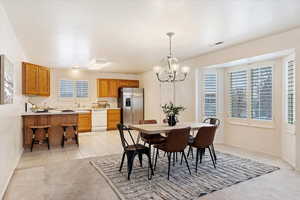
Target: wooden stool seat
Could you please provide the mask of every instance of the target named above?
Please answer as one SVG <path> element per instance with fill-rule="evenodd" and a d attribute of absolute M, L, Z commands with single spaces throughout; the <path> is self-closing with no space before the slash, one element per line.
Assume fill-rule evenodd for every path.
<path fill-rule="evenodd" d="M 32 152 L 34 144 L 38 144 L 40 143 L 38 139 L 37 141 L 35 138 L 36 134 L 36 130 L 39 129 L 44 129 L 45 136 L 45 140 L 44 138 L 43 143 L 46 143 L 48 146 L 48 150 L 50 149 L 50 145 L 49 140 L 48 129 L 52 126 L 48 125 L 46 125 L 36 126 L 32 125 L 27 128 L 30 128 L 32 131 L 32 136 L 31 151 Z"/>
<path fill-rule="evenodd" d="M 32 128 L 40 129 L 49 128 L 52 126 L 48 125 L 45 125 L 41 126 L 29 126 L 29 128 L 33 129 Z"/>
<path fill-rule="evenodd" d="M 74 132 L 75 137 L 73 139 L 73 137 L 70 139 L 75 140 L 76 143 L 79 147 L 78 131 L 78 125 L 76 124 L 61 124 L 61 126 L 63 129 L 63 134 L 61 144 L 62 147 L 64 148 L 65 141 L 69 138 L 65 137 L 67 136 L 67 128 L 72 127 Z"/>

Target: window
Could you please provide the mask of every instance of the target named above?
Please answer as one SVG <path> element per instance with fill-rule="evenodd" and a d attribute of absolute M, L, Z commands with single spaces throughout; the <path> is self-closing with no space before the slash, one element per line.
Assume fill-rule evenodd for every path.
<path fill-rule="evenodd" d="M 267 66 L 269 67 L 264 67 L 252 69 L 251 70 L 251 117 L 252 119 L 265 120 L 272 120 L 272 67 Z"/>
<path fill-rule="evenodd" d="M 69 97 L 74 97 L 74 81 L 72 80 L 61 80 L 60 83 L 60 97 L 66 98 Z"/>
<path fill-rule="evenodd" d="M 273 69 L 272 65 L 264 65 L 260 67 L 254 66 L 250 67 L 238 71 L 234 71 L 229 73 L 230 88 L 229 94 L 230 98 L 229 100 L 230 104 L 230 116 L 234 118 L 250 119 L 259 120 L 272 120 L 272 92 L 273 94 L 272 84 L 273 80 L 272 79 Z"/>
<path fill-rule="evenodd" d="M 86 80 L 80 80 L 76 81 L 76 97 L 80 98 L 84 98 L 88 97 L 88 81 Z"/>
<path fill-rule="evenodd" d="M 238 118 L 247 118 L 247 73 L 246 69 L 241 71 L 230 72 L 230 103 L 231 113 L 231 117 Z"/>
<path fill-rule="evenodd" d="M 60 94 L 59 96 L 63 98 L 70 98 L 74 97 L 81 98 L 87 98 L 88 96 L 88 81 L 86 80 L 76 80 L 78 81 L 70 80 L 61 80 L 60 83 Z"/>
<path fill-rule="evenodd" d="M 287 100 L 287 120 L 288 124 L 294 124 L 295 122 L 295 67 L 294 60 L 289 60 L 287 63 L 286 71 L 287 77 L 286 90 L 287 88 L 287 97 L 286 102 Z"/>
<path fill-rule="evenodd" d="M 204 113 L 205 117 L 215 117 L 217 112 L 217 74 L 215 73 L 208 73 L 204 74 Z"/>

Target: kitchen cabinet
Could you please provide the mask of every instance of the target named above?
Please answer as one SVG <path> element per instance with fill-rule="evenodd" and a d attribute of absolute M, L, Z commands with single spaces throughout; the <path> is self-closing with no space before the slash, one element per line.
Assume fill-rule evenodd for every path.
<path fill-rule="evenodd" d="M 107 79 L 97 79 L 97 96 L 100 97 L 109 97 L 109 80 Z"/>
<path fill-rule="evenodd" d="M 44 67 L 39 67 L 38 70 L 38 88 L 39 92 L 38 94 L 42 96 L 50 96 L 50 72 L 48 68 Z"/>
<path fill-rule="evenodd" d="M 107 130 L 113 130 L 117 129 L 117 124 L 120 123 L 120 119 L 121 117 L 120 113 L 120 109 L 108 109 L 107 112 Z"/>
<path fill-rule="evenodd" d="M 46 96 L 50 96 L 50 72 L 49 68 L 36 65 L 29 63 L 22 62 L 22 91 L 24 95 L 31 95 Z"/>
<path fill-rule="evenodd" d="M 134 87 L 138 88 L 139 86 L 139 81 L 137 80 L 128 80 L 110 79 L 97 79 L 97 91 L 98 97 L 118 97 L 118 89 L 122 87 Z"/>
<path fill-rule="evenodd" d="M 91 122 L 91 114 L 90 112 L 88 113 L 83 113 L 78 115 L 78 132 L 90 132 L 91 130 L 92 123 Z"/>
<path fill-rule="evenodd" d="M 118 86 L 119 82 L 119 81 L 114 79 L 110 79 L 112 80 L 109 80 L 108 88 L 109 92 L 108 91 L 109 97 L 118 97 L 118 92 L 119 84 Z"/>
<path fill-rule="evenodd" d="M 119 80 L 119 87 L 131 87 L 138 88 L 139 86 L 139 81 L 137 80 Z"/>

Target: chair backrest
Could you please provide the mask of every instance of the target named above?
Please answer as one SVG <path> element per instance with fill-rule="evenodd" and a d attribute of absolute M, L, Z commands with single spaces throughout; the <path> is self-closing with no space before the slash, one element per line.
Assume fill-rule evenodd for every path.
<path fill-rule="evenodd" d="M 205 118 L 203 122 L 206 123 L 213 124 L 211 125 L 216 125 L 218 128 L 220 124 L 220 120 L 216 118 L 206 118 L 206 120 Z"/>
<path fill-rule="evenodd" d="M 139 124 L 157 124 L 157 121 L 155 120 L 141 120 L 140 119 Z M 147 134 L 146 134 L 142 132 L 140 132 L 140 136 L 143 138 L 147 137 Z"/>
<path fill-rule="evenodd" d="M 214 139 L 217 126 L 215 125 L 216 126 L 205 127 L 201 127 L 198 131 L 194 141 L 193 145 L 199 148 L 205 148 L 213 144 Z"/>
<path fill-rule="evenodd" d="M 157 121 L 155 120 L 141 120 L 140 119 L 139 124 L 157 124 Z"/>
<path fill-rule="evenodd" d="M 117 127 L 119 131 L 121 142 L 122 145 L 124 149 L 128 146 L 131 145 L 135 145 L 135 143 L 129 128 L 128 129 L 125 125 L 121 124 L 117 124 Z M 124 131 L 127 131 L 130 136 L 132 142 L 131 144 L 129 143 L 128 142 L 126 139 L 124 135 Z"/>
<path fill-rule="evenodd" d="M 190 132 L 191 128 L 189 126 L 188 128 L 178 129 L 171 130 L 167 135 L 166 142 L 166 150 L 169 152 L 179 152 L 183 151 L 186 147 L 188 143 L 188 139 Z"/>

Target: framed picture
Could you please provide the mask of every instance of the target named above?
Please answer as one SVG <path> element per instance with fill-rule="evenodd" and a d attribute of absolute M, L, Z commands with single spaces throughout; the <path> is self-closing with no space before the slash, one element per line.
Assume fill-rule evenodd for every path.
<path fill-rule="evenodd" d="M 8 60 L 6 56 L 2 55 L 0 55 L 0 104 L 11 104 L 13 103 L 14 95 L 14 68 L 12 63 Z"/>

